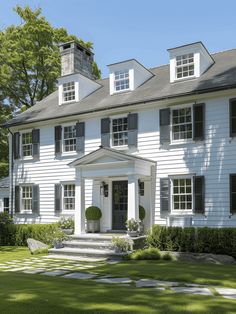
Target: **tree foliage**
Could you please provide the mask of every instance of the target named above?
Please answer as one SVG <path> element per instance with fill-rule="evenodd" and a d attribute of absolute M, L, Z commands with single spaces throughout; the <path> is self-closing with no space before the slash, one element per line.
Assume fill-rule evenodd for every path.
<path fill-rule="evenodd" d="M 41 14 L 41 9 L 32 10 L 29 6 L 23 7 L 18 5 L 14 10 L 21 19 L 20 25 L 13 25 L 6 28 L 0 32 L 0 124 L 9 119 L 11 113 L 17 110 L 25 110 L 44 98 L 56 89 L 56 83 L 57 79 L 60 75 L 60 61 L 59 44 L 68 41 L 75 40 L 92 51 L 93 45 L 91 42 L 85 42 L 73 35 L 69 35 L 65 28 L 54 28 Z M 7 142 L 6 131 L 0 128 L 1 135 L 0 140 L 1 157 L 0 158 L 0 177 L 6 174 L 7 169 L 5 168 L 7 161 Z M 96 63 L 94 61 L 93 68 L 95 77 L 99 78 L 101 73 Z"/>

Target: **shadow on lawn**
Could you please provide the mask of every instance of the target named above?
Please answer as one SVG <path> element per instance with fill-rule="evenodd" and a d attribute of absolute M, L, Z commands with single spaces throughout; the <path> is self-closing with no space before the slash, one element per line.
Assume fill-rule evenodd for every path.
<path fill-rule="evenodd" d="M 169 291 L 164 292 L 160 292 L 154 289 L 139 289 L 132 286 L 127 287 L 120 285 L 99 284 L 93 281 L 89 281 L 58 278 L 49 278 L 45 276 L 39 275 L 14 274 L 10 273 L 0 273 L 0 313 L 33 313 L 56 314 L 67 313 L 71 314 L 78 313 L 162 313 L 200 313 L 204 314 L 209 313 L 235 313 L 236 302 L 231 300 L 225 300 L 220 297 L 181 295 L 175 294 Z"/>

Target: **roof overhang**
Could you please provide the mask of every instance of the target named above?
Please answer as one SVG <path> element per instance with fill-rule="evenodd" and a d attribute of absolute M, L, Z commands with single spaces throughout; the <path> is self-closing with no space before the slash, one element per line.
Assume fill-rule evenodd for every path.
<path fill-rule="evenodd" d="M 156 162 L 154 161 L 137 156 L 125 153 L 114 149 L 101 147 L 97 150 L 78 159 L 77 159 L 69 164 L 70 167 L 74 167 L 82 172 L 82 177 L 87 178 L 110 177 L 114 177 L 131 175 L 146 176 L 151 176 L 151 167 L 156 165 Z"/>

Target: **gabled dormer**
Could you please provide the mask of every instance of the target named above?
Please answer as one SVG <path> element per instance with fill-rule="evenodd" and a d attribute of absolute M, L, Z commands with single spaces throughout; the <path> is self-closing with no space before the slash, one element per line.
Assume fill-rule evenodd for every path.
<path fill-rule="evenodd" d="M 132 91 L 141 85 L 151 77 L 154 75 L 136 60 L 132 59 L 108 65 L 109 70 L 110 72 L 109 76 L 110 88 L 110 93 L 111 95 L 123 92 Z"/>
<path fill-rule="evenodd" d="M 177 82 L 182 80 L 191 79 L 199 77 L 215 62 L 205 47 L 201 42 L 192 43 L 174 48 L 168 49 L 170 57 L 170 82 Z"/>
<path fill-rule="evenodd" d="M 83 99 L 101 86 L 94 79 L 92 68 L 93 62 L 93 53 L 81 45 L 73 41 L 62 44 L 60 47 L 61 59 L 61 76 L 58 80 L 59 105 L 66 104 L 79 101 Z"/>

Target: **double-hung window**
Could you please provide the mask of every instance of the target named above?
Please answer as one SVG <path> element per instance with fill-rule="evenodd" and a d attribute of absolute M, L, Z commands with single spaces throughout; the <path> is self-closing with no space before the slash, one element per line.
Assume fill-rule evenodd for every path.
<path fill-rule="evenodd" d="M 122 70 L 118 71 L 115 71 L 114 76 L 115 76 L 114 83 L 114 90 L 117 92 L 127 90 L 129 90 L 130 86 L 129 77 L 129 70 Z"/>
<path fill-rule="evenodd" d="M 26 210 L 27 211 L 32 210 L 32 186 L 22 186 L 21 189 L 21 208 L 22 210 Z"/>
<path fill-rule="evenodd" d="M 65 184 L 63 187 L 63 206 L 64 210 L 74 210 L 75 208 L 75 185 L 73 184 Z"/>
<path fill-rule="evenodd" d="M 127 117 L 122 117 L 118 118 L 114 118 L 112 121 L 112 146 L 127 146 L 128 144 L 128 126 Z"/>
<path fill-rule="evenodd" d="M 65 126 L 64 129 L 64 134 L 63 132 L 64 138 L 64 152 L 76 151 L 76 128 L 73 124 L 73 126 Z"/>
<path fill-rule="evenodd" d="M 186 108 L 173 109 L 172 112 L 172 139 L 173 141 L 177 140 L 181 140 L 192 139 L 192 108 L 190 107 L 184 107 Z"/>
<path fill-rule="evenodd" d="M 193 200 L 192 178 L 175 178 L 173 179 L 172 180 L 172 210 L 175 211 L 191 211 L 193 208 L 192 200 Z"/>
<path fill-rule="evenodd" d="M 187 54 L 179 56 L 176 57 L 176 79 L 186 78 L 189 77 L 194 76 L 194 54 L 192 53 L 188 53 L 190 54 Z"/>
<path fill-rule="evenodd" d="M 63 86 L 63 100 L 64 104 L 66 102 L 74 101 L 75 99 L 75 83 L 73 82 L 67 82 L 69 83 L 64 83 Z"/>
<path fill-rule="evenodd" d="M 22 133 L 22 157 L 25 157 L 32 156 L 32 132 L 24 132 L 26 133 Z"/>

